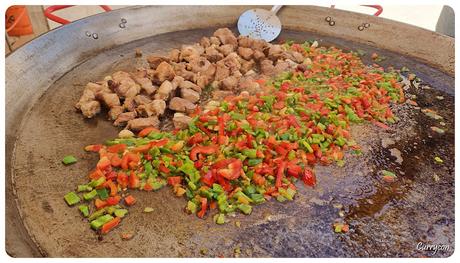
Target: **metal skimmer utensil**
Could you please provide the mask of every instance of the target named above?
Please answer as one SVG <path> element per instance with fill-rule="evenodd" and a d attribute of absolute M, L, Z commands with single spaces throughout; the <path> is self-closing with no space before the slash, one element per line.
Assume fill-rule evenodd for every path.
<path fill-rule="evenodd" d="M 270 11 L 263 9 L 251 9 L 244 12 L 239 18 L 237 26 L 240 34 L 244 36 L 248 36 L 252 38 L 258 39 L 262 39 L 269 42 L 273 40 L 280 34 L 281 30 L 281 22 L 276 14 L 280 9 L 283 5 L 274 5 Z"/>

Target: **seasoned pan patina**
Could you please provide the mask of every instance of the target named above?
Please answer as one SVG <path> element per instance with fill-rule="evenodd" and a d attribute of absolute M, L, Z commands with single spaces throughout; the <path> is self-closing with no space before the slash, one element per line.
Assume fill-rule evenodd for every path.
<path fill-rule="evenodd" d="M 418 109 L 407 104 L 395 105 L 395 111 L 401 120 L 389 130 L 385 131 L 371 125 L 362 125 L 353 129 L 353 135 L 363 148 L 363 155 L 359 157 L 347 155 L 345 167 L 317 167 L 318 188 L 312 189 L 299 184 L 299 192 L 294 201 L 286 203 L 270 202 L 255 207 L 251 216 L 238 215 L 228 224 L 222 226 L 214 224 L 211 217 L 202 220 L 182 212 L 186 200 L 173 196 L 167 188 L 154 193 L 134 192 L 139 203 L 130 210 L 131 214 L 117 229 L 100 240 L 80 217 L 77 210 L 68 208 L 62 197 L 77 184 L 86 183 L 86 175 L 97 161 L 97 157 L 82 150 L 85 145 L 101 142 L 117 135 L 119 130 L 101 116 L 87 121 L 73 108 L 87 82 L 99 79 L 113 71 L 128 69 L 142 61 L 134 57 L 134 49 L 139 48 L 145 53 L 166 51 L 185 43 L 192 43 L 214 31 L 215 27 L 161 34 L 97 52 L 57 78 L 34 103 L 17 124 L 7 123 L 9 131 L 14 128 L 15 133 L 7 133 L 7 150 L 11 155 L 7 161 L 7 175 L 13 179 L 8 186 L 7 251 L 14 256 L 39 255 L 55 257 L 88 256 L 181 257 L 204 256 L 301 257 L 400 256 L 411 257 L 428 256 L 445 257 L 451 255 L 454 249 L 454 81 L 447 66 L 441 70 L 418 61 L 411 57 L 334 37 L 285 28 L 280 38 L 300 41 L 316 39 L 323 45 L 332 45 L 348 50 L 366 50 L 365 62 L 371 63 L 370 53 L 377 52 L 387 58 L 380 64 L 397 68 L 406 66 L 422 80 L 421 85 L 409 85 L 406 96 L 416 95 L 419 107 L 436 110 L 444 119 L 446 133 L 442 135 L 432 132 L 430 126 L 439 126 L 439 122 L 429 118 Z M 332 228 L 333 221 L 342 217 L 351 226 L 348 234 L 335 234 Z M 416 250 L 419 242 L 426 244 L 448 244 L 451 249 L 436 252 Z M 397 171 L 399 180 L 390 184 L 383 182 L 378 172 L 383 169 Z M 74 154 L 80 161 L 66 168 L 59 162 L 66 154 Z M 131 240 L 123 242 L 119 234 L 127 231 L 135 231 L 135 235 Z M 15 229 L 9 224 L 13 219 L 23 220 L 24 228 L 17 221 Z M 141 213 L 145 206 L 153 207 L 154 213 Z M 435 155 L 444 159 L 443 165 L 434 163 Z M 19 238 L 13 238 L 14 230 L 22 231 Z M 233 223 L 238 220 L 242 223 L 240 229 Z M 7 101 L 14 100 L 8 92 Z M 7 116 L 12 114 L 7 107 Z"/>

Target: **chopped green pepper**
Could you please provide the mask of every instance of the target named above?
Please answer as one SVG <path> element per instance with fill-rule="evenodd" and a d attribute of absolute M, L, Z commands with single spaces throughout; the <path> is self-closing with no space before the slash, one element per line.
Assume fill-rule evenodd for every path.
<path fill-rule="evenodd" d="M 91 200 L 98 194 L 97 190 L 91 190 L 93 191 L 83 194 L 84 201 L 85 200 Z"/>
<path fill-rule="evenodd" d="M 107 214 L 102 216 L 101 216 L 94 220 L 90 223 L 92 229 L 97 230 L 103 226 L 106 223 L 114 219 L 112 215 Z"/>
<path fill-rule="evenodd" d="M 72 164 L 77 162 L 77 160 L 74 156 L 70 155 L 66 156 L 62 159 L 62 162 L 66 165 Z"/>
<path fill-rule="evenodd" d="M 80 198 L 75 192 L 70 192 L 68 193 L 64 196 L 64 198 L 65 200 L 69 206 L 75 205 L 75 204 L 79 203 L 81 199 Z"/>
<path fill-rule="evenodd" d="M 98 195 L 99 196 L 101 200 L 106 200 L 109 196 L 109 194 L 107 188 L 101 188 L 103 189 L 98 189 L 96 190 Z"/>
<path fill-rule="evenodd" d="M 80 211 L 84 217 L 88 217 L 89 215 L 89 207 L 86 205 L 81 205 L 78 207 Z"/>

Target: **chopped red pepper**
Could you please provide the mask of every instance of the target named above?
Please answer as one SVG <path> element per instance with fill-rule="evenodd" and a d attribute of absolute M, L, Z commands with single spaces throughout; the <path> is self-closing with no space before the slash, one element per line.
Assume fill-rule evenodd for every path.
<path fill-rule="evenodd" d="M 107 233 L 118 225 L 121 221 L 122 220 L 118 217 L 116 217 L 110 221 L 106 223 L 102 226 L 101 231 L 102 234 L 106 234 Z"/>
<path fill-rule="evenodd" d="M 202 197 L 200 200 L 201 204 L 201 209 L 197 214 L 197 215 L 199 218 L 203 218 L 206 212 L 207 208 L 207 198 Z"/>
<path fill-rule="evenodd" d="M 133 171 L 131 171 L 129 178 L 129 188 L 133 189 L 134 188 L 139 188 L 140 184 L 140 182 L 139 178 L 135 172 Z"/>
<path fill-rule="evenodd" d="M 107 149 L 108 152 L 113 153 L 118 153 L 123 152 L 125 151 L 127 146 L 125 145 L 127 144 L 114 144 L 116 145 L 109 146 Z"/>
<path fill-rule="evenodd" d="M 146 128 L 145 128 L 138 133 L 139 138 L 140 137 L 144 137 L 150 134 L 152 131 L 159 132 L 159 130 L 153 127 L 148 127 Z"/>
<path fill-rule="evenodd" d="M 179 176 L 171 176 L 173 177 L 168 177 L 167 180 L 168 184 L 174 186 L 180 184 L 181 184 L 181 182 L 182 178 Z"/>
<path fill-rule="evenodd" d="M 131 206 L 134 204 L 135 204 L 136 200 L 132 195 L 129 195 L 125 197 L 124 200 L 126 204 L 126 205 Z"/>
<path fill-rule="evenodd" d="M 190 158 L 193 162 L 194 161 L 198 160 L 198 154 L 208 154 L 206 155 L 212 154 L 217 152 L 217 147 L 215 146 L 195 146 L 190 152 Z"/>
<path fill-rule="evenodd" d="M 120 202 L 121 198 L 121 197 L 117 195 L 115 196 L 110 196 L 106 201 L 107 205 L 116 205 Z"/>
<path fill-rule="evenodd" d="M 282 161 L 278 168 L 278 170 L 276 176 L 276 180 L 275 185 L 277 188 L 281 187 L 282 183 L 282 179 L 284 175 L 284 173 L 286 166 L 286 162 L 284 161 Z"/>
<path fill-rule="evenodd" d="M 305 169 L 303 174 L 302 177 L 302 181 L 307 185 L 311 186 L 315 186 L 316 182 L 316 178 L 313 172 L 314 171 L 308 170 L 310 169 Z"/>

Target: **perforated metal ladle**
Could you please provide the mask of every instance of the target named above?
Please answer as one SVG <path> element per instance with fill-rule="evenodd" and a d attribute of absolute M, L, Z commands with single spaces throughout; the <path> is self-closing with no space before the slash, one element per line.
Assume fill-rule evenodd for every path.
<path fill-rule="evenodd" d="M 240 34 L 244 36 L 248 36 L 252 38 L 258 39 L 262 39 L 268 42 L 273 40 L 280 34 L 281 30 L 281 22 L 275 14 L 281 9 L 282 5 L 274 5 L 270 11 L 265 9 L 251 9 L 244 12 L 239 18 L 237 26 Z"/>

